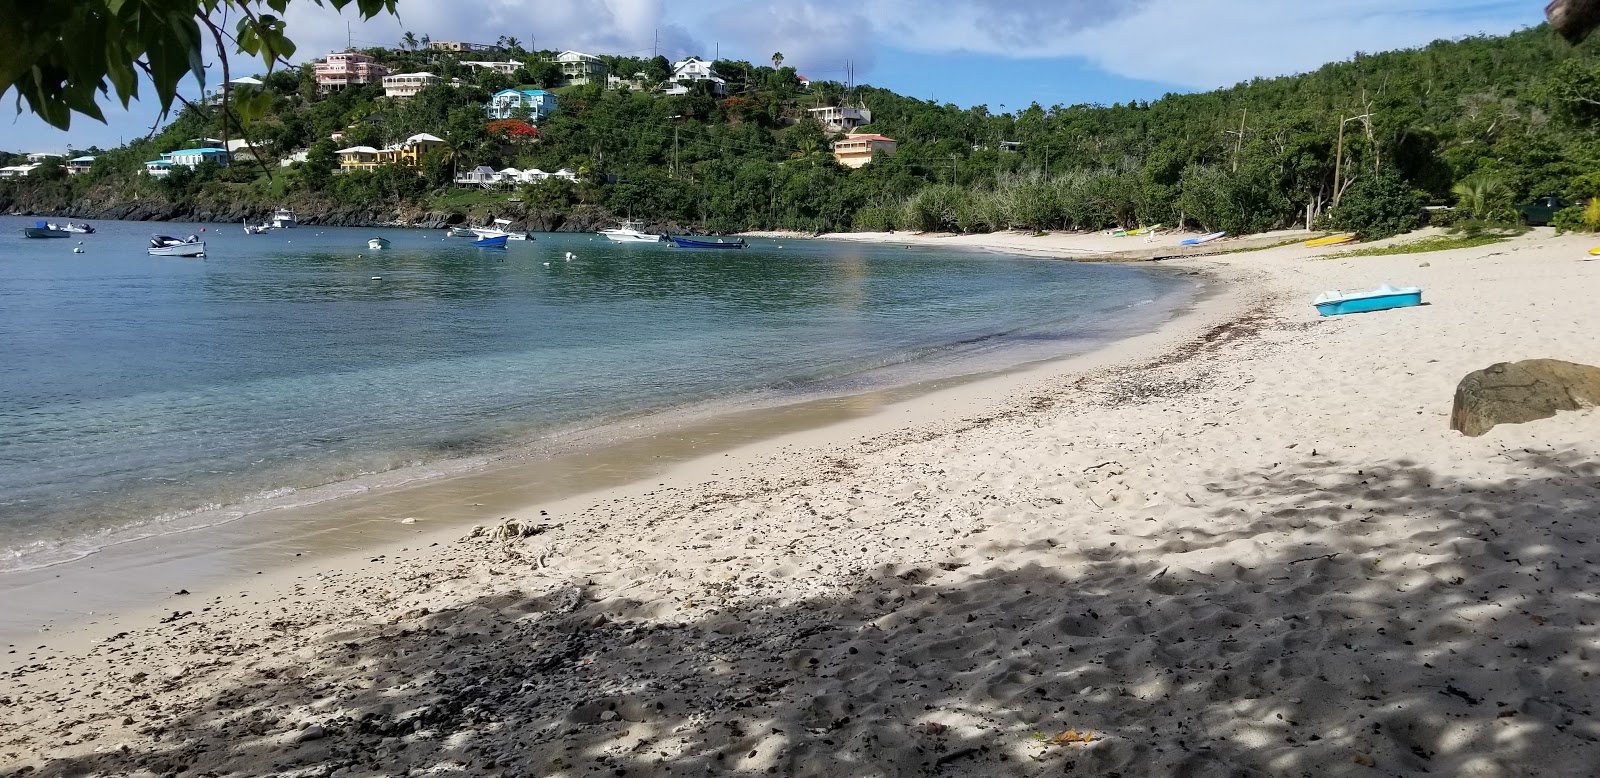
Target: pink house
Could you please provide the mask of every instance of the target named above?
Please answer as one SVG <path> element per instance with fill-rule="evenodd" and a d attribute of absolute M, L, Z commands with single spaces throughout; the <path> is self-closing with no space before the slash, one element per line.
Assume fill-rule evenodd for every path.
<path fill-rule="evenodd" d="M 351 85 L 379 83 L 390 72 L 372 57 L 354 52 L 330 54 L 326 60 L 315 65 L 315 77 L 320 91 L 325 93 Z"/>

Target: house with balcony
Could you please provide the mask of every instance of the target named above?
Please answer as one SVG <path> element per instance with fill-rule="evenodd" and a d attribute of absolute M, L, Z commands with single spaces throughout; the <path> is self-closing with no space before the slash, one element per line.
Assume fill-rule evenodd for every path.
<path fill-rule="evenodd" d="M 355 52 L 331 53 L 324 61 L 314 64 L 314 75 L 319 91 L 325 94 L 352 85 L 361 85 L 379 83 L 390 72 L 372 57 Z"/>
<path fill-rule="evenodd" d="M 482 44 L 460 41 L 432 41 L 428 44 L 430 49 L 435 51 L 456 52 L 499 52 L 504 50 L 501 46 L 493 44 Z"/>
<path fill-rule="evenodd" d="M 878 134 L 850 134 L 844 139 L 837 141 L 833 144 L 833 156 L 840 165 L 853 169 L 859 169 L 870 163 L 878 153 L 893 155 L 897 148 L 897 141 Z"/>
<path fill-rule="evenodd" d="M 490 120 L 498 120 L 518 118 L 521 111 L 526 110 L 528 119 L 536 123 L 548 117 L 556 108 L 556 96 L 544 90 L 536 89 L 519 90 L 513 89 L 505 89 L 494 94 L 485 106 L 485 113 Z"/>
<path fill-rule="evenodd" d="M 717 97 L 726 97 L 726 81 L 715 72 L 711 64 L 696 56 L 691 56 L 675 63 L 665 93 L 669 95 L 682 95 L 688 93 L 702 82 L 710 84 L 710 93 Z"/>
<path fill-rule="evenodd" d="M 66 168 L 69 175 L 79 175 L 89 172 L 96 158 L 95 156 L 80 156 L 68 160 L 66 164 Z"/>
<path fill-rule="evenodd" d="M 44 163 L 31 163 L 28 164 L 0 167 L 0 178 L 10 178 L 25 177 L 31 174 L 35 170 L 43 166 Z"/>
<path fill-rule="evenodd" d="M 523 67 L 522 63 L 514 61 L 462 61 L 461 64 L 473 67 L 475 69 L 483 69 L 490 70 L 507 76 L 511 76 L 519 69 Z"/>
<path fill-rule="evenodd" d="M 872 123 L 872 113 L 868 109 L 849 106 L 835 106 L 829 107 L 809 109 L 808 113 L 829 133 L 852 133 L 860 127 Z"/>
<path fill-rule="evenodd" d="M 380 163 L 379 158 L 382 153 L 379 149 L 369 146 L 355 146 L 339 150 L 335 153 L 339 156 L 341 172 L 350 172 L 358 170 L 370 170 L 378 167 Z"/>
<path fill-rule="evenodd" d="M 574 86 L 585 85 L 600 79 L 604 71 L 604 66 L 598 56 L 568 50 L 558 54 L 555 61 L 562 71 L 562 86 Z"/>
<path fill-rule="evenodd" d="M 386 97 L 397 99 L 408 99 L 429 86 L 438 84 L 442 81 L 439 76 L 426 72 L 391 74 L 382 79 Z"/>

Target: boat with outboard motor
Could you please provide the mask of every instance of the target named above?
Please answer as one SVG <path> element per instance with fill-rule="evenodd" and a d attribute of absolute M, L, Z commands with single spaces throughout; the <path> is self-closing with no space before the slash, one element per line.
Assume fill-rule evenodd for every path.
<path fill-rule="evenodd" d="M 614 242 L 623 243 L 659 243 L 665 240 L 663 236 L 643 231 L 641 222 L 630 219 L 624 221 L 621 227 L 597 231 L 599 235 L 603 236 Z"/>
<path fill-rule="evenodd" d="M 205 242 L 200 240 L 197 235 L 192 235 L 183 240 L 163 235 L 153 235 L 147 252 L 153 256 L 198 257 L 205 256 Z"/>

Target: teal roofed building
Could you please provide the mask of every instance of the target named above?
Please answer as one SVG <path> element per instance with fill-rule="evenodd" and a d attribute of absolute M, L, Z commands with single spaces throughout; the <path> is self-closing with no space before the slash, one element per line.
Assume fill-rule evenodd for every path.
<path fill-rule="evenodd" d="M 525 109 L 530 120 L 536 122 L 549 116 L 556 109 L 556 96 L 546 91 L 539 89 L 518 90 L 514 89 L 504 89 L 494 94 L 485 107 L 487 117 L 492 120 L 518 118 L 519 111 Z"/>
<path fill-rule="evenodd" d="M 190 148 L 160 154 L 162 159 L 147 161 L 145 165 L 147 174 L 156 177 L 165 177 L 174 166 L 195 167 L 205 160 L 210 159 L 220 166 L 227 166 L 229 157 L 226 150 L 214 148 Z"/>

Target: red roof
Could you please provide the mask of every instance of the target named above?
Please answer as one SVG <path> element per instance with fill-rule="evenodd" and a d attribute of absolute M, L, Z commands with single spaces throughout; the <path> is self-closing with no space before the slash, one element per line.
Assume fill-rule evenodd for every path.
<path fill-rule="evenodd" d="M 871 141 L 879 141 L 898 142 L 893 139 L 888 137 L 876 134 L 853 134 L 846 137 L 846 141 L 862 140 Z"/>

